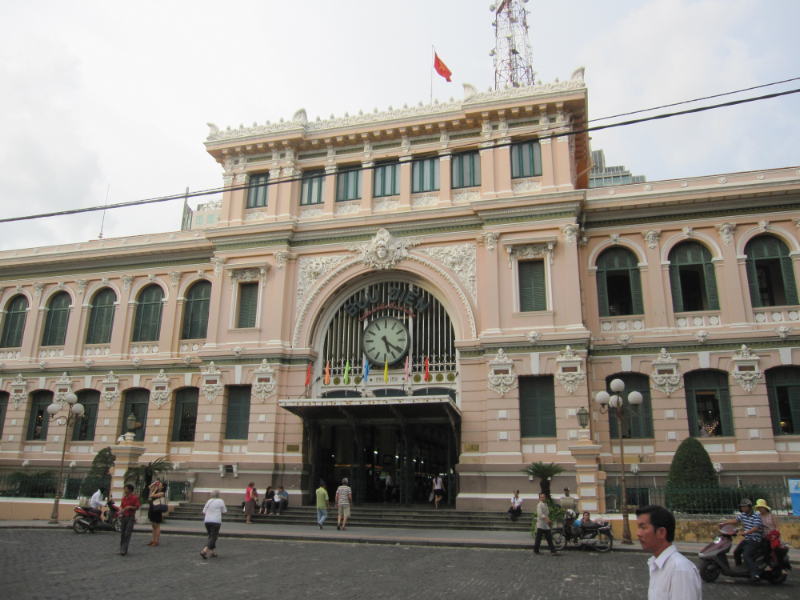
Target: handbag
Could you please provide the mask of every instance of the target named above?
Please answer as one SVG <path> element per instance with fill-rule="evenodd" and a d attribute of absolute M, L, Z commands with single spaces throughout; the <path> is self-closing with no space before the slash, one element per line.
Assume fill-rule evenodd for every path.
<path fill-rule="evenodd" d="M 160 498 L 155 499 L 153 503 L 153 513 L 164 513 L 168 512 L 168 504 L 165 496 Z"/>

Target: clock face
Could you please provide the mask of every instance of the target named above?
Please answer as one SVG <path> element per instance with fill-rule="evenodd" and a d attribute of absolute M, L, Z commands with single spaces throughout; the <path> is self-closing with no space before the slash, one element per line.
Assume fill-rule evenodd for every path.
<path fill-rule="evenodd" d="M 403 322 L 391 317 L 381 317 L 370 322 L 364 333 L 363 349 L 366 356 L 371 362 L 383 365 L 387 362 L 391 365 L 403 358 L 408 350 L 410 337 L 407 329 Z"/>

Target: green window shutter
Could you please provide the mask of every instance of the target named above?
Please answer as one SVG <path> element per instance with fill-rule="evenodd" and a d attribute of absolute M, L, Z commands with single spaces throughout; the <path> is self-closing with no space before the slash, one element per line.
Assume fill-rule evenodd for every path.
<path fill-rule="evenodd" d="M 520 437 L 553 437 L 557 436 L 555 412 L 554 378 L 550 376 L 541 376 L 537 377 L 519 377 Z"/>
<path fill-rule="evenodd" d="M 113 324 L 116 296 L 115 292 L 111 288 L 106 288 L 95 295 L 91 307 L 86 339 L 86 344 L 102 344 L 110 342 Z"/>
<path fill-rule="evenodd" d="M 800 300 L 798 298 L 798 294 L 794 272 L 793 262 L 791 256 L 781 256 L 781 268 L 782 272 L 787 305 L 795 305 L 800 304 Z"/>
<path fill-rule="evenodd" d="M 241 439 L 245 440 L 248 438 L 249 428 L 250 402 L 251 390 L 250 386 L 238 386 L 229 388 L 226 429 L 225 439 Z"/>
<path fill-rule="evenodd" d="M 242 328 L 255 327 L 258 299 L 259 283 L 248 283 L 240 285 L 240 294 L 239 311 L 237 327 Z"/>
<path fill-rule="evenodd" d="M 198 408 L 199 392 L 199 388 L 183 388 L 177 392 L 173 420 L 172 440 L 177 442 L 182 441 L 191 442 L 195 440 L 195 433 Z"/>
<path fill-rule="evenodd" d="M 699 437 L 699 427 L 695 393 L 694 389 L 687 386 L 685 389 L 685 393 L 687 409 L 687 416 L 690 436 L 695 437 Z"/>
<path fill-rule="evenodd" d="M 125 391 L 125 403 L 121 420 L 121 434 L 127 433 L 127 418 L 132 413 L 135 415 L 137 423 L 142 425 L 134 430 L 134 441 L 144 441 L 146 428 L 149 399 L 149 391 L 141 388 L 136 388 Z"/>
<path fill-rule="evenodd" d="M 513 145 L 511 148 L 512 177 L 513 178 L 519 178 L 521 170 L 520 163 L 520 156 L 521 154 L 519 145 Z"/>
<path fill-rule="evenodd" d="M 775 387 L 770 384 L 767 389 L 771 421 L 774 436 L 782 435 L 781 419 L 777 397 L 777 391 Z"/>
<path fill-rule="evenodd" d="M 0 392 L 0 438 L 2 437 L 3 429 L 4 424 L 7 411 L 9 396 L 8 392 Z"/>
<path fill-rule="evenodd" d="M 645 391 L 639 390 L 643 396 L 643 401 L 641 405 L 641 413 L 639 418 L 641 423 L 641 436 L 644 438 L 650 438 L 654 437 L 652 411 L 652 405 L 649 388 Z"/>
<path fill-rule="evenodd" d="M 42 346 L 54 346 L 63 345 L 65 340 L 70 311 L 69 306 L 71 299 L 69 295 L 65 292 L 60 292 L 51 299 L 45 323 Z"/>
<path fill-rule="evenodd" d="M 532 261 L 533 268 L 532 272 L 533 294 L 533 311 L 547 311 L 546 289 L 545 268 L 544 261 Z"/>
<path fill-rule="evenodd" d="M 794 434 L 796 435 L 800 433 L 800 386 L 796 385 L 788 387 L 788 389 L 792 421 L 794 429 Z"/>
<path fill-rule="evenodd" d="M 21 346 L 27 314 L 28 302 L 24 296 L 19 295 L 9 303 L 7 312 L 3 326 L 2 336 L 0 339 L 0 347 L 7 348 L 13 348 Z"/>
<path fill-rule="evenodd" d="M 78 402 L 84 406 L 84 413 L 82 417 L 77 419 L 74 426 L 72 440 L 75 441 L 93 441 L 95 432 L 98 407 L 99 408 L 100 392 L 96 390 L 85 390 L 78 393 Z"/>
<path fill-rule="evenodd" d="M 532 311 L 534 306 L 532 288 L 532 271 L 531 262 L 524 261 L 526 262 L 518 262 L 518 268 L 520 292 L 520 311 L 523 312 Z"/>
<path fill-rule="evenodd" d="M 247 202 L 246 207 L 248 208 L 265 207 L 267 204 L 267 190 L 268 174 L 259 174 L 250 177 Z"/>
<path fill-rule="evenodd" d="M 605 269 L 599 269 L 596 273 L 596 280 L 598 296 L 598 301 L 599 313 L 601 317 L 605 317 L 609 316 L 609 310 L 607 286 L 606 275 Z"/>
<path fill-rule="evenodd" d="M 140 293 L 136 312 L 133 335 L 133 342 L 158 341 L 160 336 L 160 329 L 163 306 L 163 291 L 160 286 L 153 284 Z"/>
<path fill-rule="evenodd" d="M 672 299 L 673 303 L 673 309 L 675 313 L 683 312 L 682 294 L 678 266 L 671 261 L 669 268 L 669 273 Z"/>
<path fill-rule="evenodd" d="M 713 263 L 709 261 L 704 263 L 703 267 L 704 269 L 705 281 L 708 303 L 708 310 L 718 310 L 720 309 L 715 272 L 715 267 Z"/>
<path fill-rule="evenodd" d="M 756 271 L 755 260 L 753 256 L 748 255 L 746 261 L 746 270 L 748 281 L 748 285 L 751 301 L 753 308 L 758 308 L 762 306 Z"/>
<path fill-rule="evenodd" d="M 543 261 L 520 261 L 518 266 L 520 289 L 520 311 L 523 312 L 547 310 L 546 295 L 545 266 Z"/>
<path fill-rule="evenodd" d="M 204 339 L 207 335 L 207 329 L 210 303 L 211 283 L 203 281 L 192 286 L 188 293 L 185 307 L 182 337 L 184 339 Z"/>
<path fill-rule="evenodd" d="M 629 269 L 633 309 L 633 315 L 644 315 L 644 310 L 642 289 L 640 272 L 638 266 Z"/>
<path fill-rule="evenodd" d="M 722 375 L 718 389 L 718 393 L 720 412 L 720 419 L 722 428 L 721 432 L 723 436 L 733 436 L 735 432 L 734 427 L 733 415 L 732 410 L 727 382 L 727 376 Z"/>
<path fill-rule="evenodd" d="M 31 403 L 31 411 L 29 417 L 27 440 L 46 440 L 47 436 L 49 421 L 49 415 L 46 408 L 53 403 L 54 393 L 47 391 L 34 392 Z"/>

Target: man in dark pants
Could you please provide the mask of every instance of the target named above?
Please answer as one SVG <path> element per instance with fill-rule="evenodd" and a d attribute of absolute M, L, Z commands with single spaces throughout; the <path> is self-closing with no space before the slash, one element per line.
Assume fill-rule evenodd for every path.
<path fill-rule="evenodd" d="M 721 522 L 720 526 L 728 524 L 735 525 L 740 522 L 743 524 L 745 538 L 737 547 L 733 554 L 736 566 L 740 566 L 742 562 L 742 554 L 747 564 L 753 583 L 760 583 L 758 567 L 755 562 L 755 558 L 759 554 L 762 540 L 761 531 L 762 522 L 759 513 L 753 511 L 752 503 L 748 498 L 743 498 L 740 502 L 740 509 L 743 511 L 734 519 Z"/>
<path fill-rule="evenodd" d="M 534 546 L 534 554 L 540 554 L 540 550 L 541 540 L 544 535 L 546 539 L 552 556 L 561 556 L 556 550 L 554 546 L 550 527 L 552 523 L 549 517 L 549 508 L 547 504 L 547 499 L 546 494 L 540 492 L 539 499 L 540 501 L 537 507 L 537 528 Z"/>
<path fill-rule="evenodd" d="M 120 507 L 122 512 L 121 521 L 121 539 L 119 555 L 126 556 L 130 540 L 134 529 L 136 512 L 140 505 L 139 499 L 134 493 L 134 485 L 128 484 L 124 487 L 123 496 Z"/>

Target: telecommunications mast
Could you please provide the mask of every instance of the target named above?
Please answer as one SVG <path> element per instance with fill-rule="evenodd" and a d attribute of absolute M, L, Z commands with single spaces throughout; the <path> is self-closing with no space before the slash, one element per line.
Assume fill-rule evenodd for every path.
<path fill-rule="evenodd" d="M 522 87 L 534 85 L 534 73 L 531 62 L 531 54 L 528 37 L 527 14 L 528 12 L 524 6 L 529 0 L 501 0 L 489 6 L 495 16 L 494 26 L 496 35 L 496 47 L 489 52 L 494 61 L 495 75 L 495 91 L 508 87 Z"/>

